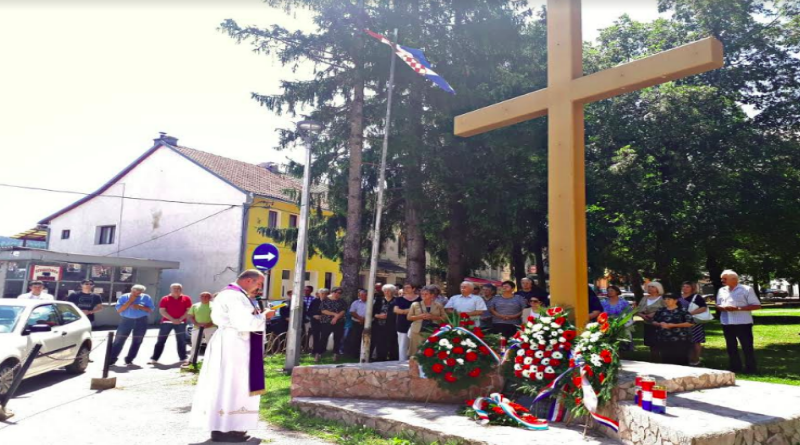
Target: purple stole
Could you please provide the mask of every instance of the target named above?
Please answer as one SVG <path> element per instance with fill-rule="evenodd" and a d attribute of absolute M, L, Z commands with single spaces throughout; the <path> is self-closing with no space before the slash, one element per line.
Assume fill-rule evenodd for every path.
<path fill-rule="evenodd" d="M 265 393 L 264 353 L 263 340 L 264 332 L 250 332 L 250 350 L 248 368 L 248 374 L 250 394 L 252 396 L 260 395 Z M 258 310 L 258 307 L 242 288 L 235 284 L 230 284 L 223 290 L 235 290 L 243 293 L 254 306 L 254 309 Z"/>

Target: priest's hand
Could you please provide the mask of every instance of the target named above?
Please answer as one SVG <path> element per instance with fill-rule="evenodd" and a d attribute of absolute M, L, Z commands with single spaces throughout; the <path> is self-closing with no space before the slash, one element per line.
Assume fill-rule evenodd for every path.
<path fill-rule="evenodd" d="M 276 315 L 277 311 L 273 310 L 267 310 L 269 311 L 265 311 L 264 314 L 266 317 L 266 319 L 270 319 L 274 317 Z"/>

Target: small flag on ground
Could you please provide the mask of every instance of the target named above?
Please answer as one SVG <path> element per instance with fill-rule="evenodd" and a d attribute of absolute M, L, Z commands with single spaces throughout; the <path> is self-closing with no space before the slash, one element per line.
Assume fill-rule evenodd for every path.
<path fill-rule="evenodd" d="M 429 80 L 448 93 L 455 94 L 454 90 L 445 79 L 432 70 L 431 66 L 425 57 L 423 51 L 416 49 L 400 45 L 393 45 L 391 41 L 382 35 L 366 29 L 365 30 L 369 35 L 385 44 L 393 47 L 396 54 L 409 66 L 416 72 Z"/>

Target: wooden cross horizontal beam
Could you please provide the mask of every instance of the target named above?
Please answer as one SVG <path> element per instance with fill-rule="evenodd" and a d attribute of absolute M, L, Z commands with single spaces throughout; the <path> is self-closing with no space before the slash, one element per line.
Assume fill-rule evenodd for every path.
<path fill-rule="evenodd" d="M 592 74 L 574 79 L 570 91 L 571 101 L 578 103 L 587 103 L 613 97 L 624 93 L 719 68 L 723 66 L 723 50 L 721 42 L 713 37 L 701 40 Z M 545 115 L 549 107 L 549 96 L 546 88 L 455 117 L 454 132 L 457 136 L 468 137 L 511 125 Z"/>

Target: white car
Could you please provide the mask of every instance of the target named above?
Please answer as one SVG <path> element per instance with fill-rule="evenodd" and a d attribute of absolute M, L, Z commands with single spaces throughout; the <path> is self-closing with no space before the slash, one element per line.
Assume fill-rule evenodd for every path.
<path fill-rule="evenodd" d="M 41 343 L 42 347 L 23 378 L 28 378 L 63 367 L 70 373 L 83 373 L 88 365 L 91 348 L 91 323 L 83 312 L 70 302 L 10 299 L 0 299 L 0 394 L 7 392 L 13 380 L 13 370 L 23 362 L 36 343 Z"/>

